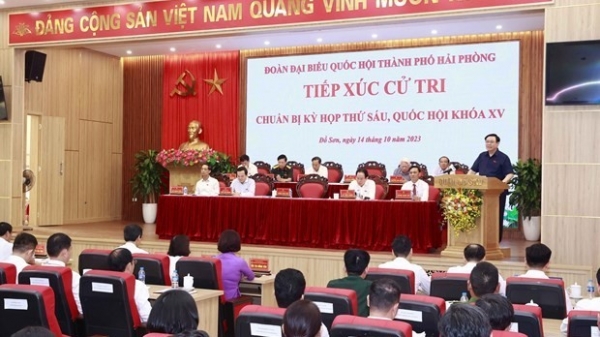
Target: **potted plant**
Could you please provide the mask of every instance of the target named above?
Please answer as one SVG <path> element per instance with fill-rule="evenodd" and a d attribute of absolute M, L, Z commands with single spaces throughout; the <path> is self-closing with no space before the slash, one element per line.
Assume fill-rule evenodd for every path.
<path fill-rule="evenodd" d="M 526 241 L 539 241 L 541 232 L 540 222 L 541 210 L 541 194 L 542 174 L 540 161 L 531 158 L 526 161 L 519 161 L 513 165 L 515 176 L 511 179 L 510 184 L 513 190 L 509 198 L 509 203 L 511 207 L 516 207 L 523 221 L 523 230 Z"/>
<path fill-rule="evenodd" d="M 135 158 L 136 162 L 134 167 L 136 172 L 131 181 L 133 196 L 142 198 L 143 204 L 143 217 L 145 223 L 155 223 L 157 212 L 157 199 L 163 186 L 163 178 L 166 171 L 164 167 L 158 163 L 156 159 L 158 152 L 154 150 L 148 150 L 146 151 L 141 151 L 135 154 Z"/>

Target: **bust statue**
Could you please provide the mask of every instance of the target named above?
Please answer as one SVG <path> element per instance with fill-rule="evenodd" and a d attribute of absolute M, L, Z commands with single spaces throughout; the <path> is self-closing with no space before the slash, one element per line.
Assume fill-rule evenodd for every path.
<path fill-rule="evenodd" d="M 202 127 L 200 122 L 196 120 L 192 120 L 188 125 L 187 130 L 188 136 L 188 140 L 180 145 L 179 150 L 195 150 L 202 151 L 210 148 L 207 143 L 201 141 L 198 136 L 202 133 Z"/>

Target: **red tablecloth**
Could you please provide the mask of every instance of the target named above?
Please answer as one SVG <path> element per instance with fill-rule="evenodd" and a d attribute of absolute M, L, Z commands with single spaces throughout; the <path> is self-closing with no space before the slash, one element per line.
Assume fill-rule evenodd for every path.
<path fill-rule="evenodd" d="M 396 235 L 403 234 L 407 235 L 412 239 L 414 252 L 426 252 L 441 245 L 440 214 L 437 205 L 432 202 L 370 201 L 315 199 L 297 199 L 258 197 L 251 198 L 175 196 L 164 195 L 159 198 L 156 232 L 161 238 L 166 239 L 179 234 L 187 234 L 192 240 L 216 242 L 220 233 L 226 229 L 233 229 L 239 232 L 244 244 L 256 244 L 334 249 L 360 248 L 373 251 L 391 251 L 390 243 Z"/>
<path fill-rule="evenodd" d="M 334 193 L 340 193 L 340 190 L 347 190 L 349 185 L 345 183 L 330 183 L 328 185 L 327 198 L 333 198 Z M 275 182 L 275 188 L 288 188 L 292 189 L 293 197 L 298 197 L 296 189 L 297 183 L 295 182 Z M 400 190 L 403 184 L 390 184 L 388 192 L 386 199 L 390 200 L 395 198 L 396 190 Z"/>

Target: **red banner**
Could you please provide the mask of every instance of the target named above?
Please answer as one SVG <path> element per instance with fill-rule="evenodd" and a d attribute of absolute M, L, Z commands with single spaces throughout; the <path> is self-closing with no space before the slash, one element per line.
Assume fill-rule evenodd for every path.
<path fill-rule="evenodd" d="M 188 0 L 184 1 L 163 1 L 39 12 L 9 14 L 10 36 L 9 41 L 10 45 L 32 43 L 105 39 L 110 38 L 124 38 L 136 36 L 172 35 L 186 33 L 205 33 L 228 30 L 322 23 L 353 20 L 381 18 L 389 19 L 405 15 L 442 12 L 497 7 L 552 3 L 552 0 Z"/>

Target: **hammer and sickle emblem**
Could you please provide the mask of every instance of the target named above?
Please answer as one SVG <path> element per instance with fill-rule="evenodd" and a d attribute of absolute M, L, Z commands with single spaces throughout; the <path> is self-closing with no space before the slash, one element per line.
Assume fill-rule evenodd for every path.
<path fill-rule="evenodd" d="M 175 85 L 175 88 L 170 92 L 170 97 L 172 97 L 176 94 L 181 97 L 194 96 L 196 95 L 196 79 L 190 71 L 186 69 L 179 77 Z M 191 78 L 191 84 L 188 84 L 184 79 L 188 74 Z M 183 87 L 183 90 L 178 89 L 179 85 Z"/>

